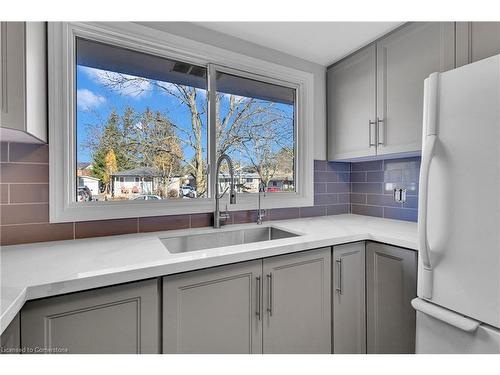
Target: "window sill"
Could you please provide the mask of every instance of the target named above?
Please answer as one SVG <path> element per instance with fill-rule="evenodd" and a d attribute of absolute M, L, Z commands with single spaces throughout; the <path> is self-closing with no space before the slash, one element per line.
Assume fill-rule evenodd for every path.
<path fill-rule="evenodd" d="M 193 200 L 183 199 L 185 200 L 161 202 L 157 201 L 146 202 L 142 201 L 126 201 L 104 202 L 84 202 L 71 204 L 61 210 L 56 210 L 51 208 L 50 223 L 69 222 L 129 218 L 201 213 L 206 213 L 213 212 L 215 207 L 215 199 L 201 199 Z M 261 209 L 267 209 L 312 206 L 314 200 L 306 198 L 294 193 L 267 193 L 266 196 L 261 195 Z M 221 210 L 226 210 L 226 205 L 229 211 L 253 210 L 258 209 L 258 194 L 250 196 L 246 195 L 237 195 L 237 203 L 233 205 L 229 204 L 229 198 L 225 195 L 220 201 Z"/>

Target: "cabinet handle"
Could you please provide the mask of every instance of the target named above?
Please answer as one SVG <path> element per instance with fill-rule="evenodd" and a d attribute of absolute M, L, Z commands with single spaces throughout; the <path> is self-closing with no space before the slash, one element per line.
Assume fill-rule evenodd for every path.
<path fill-rule="evenodd" d="M 372 142 L 372 126 L 376 125 L 377 123 L 377 121 L 368 120 L 369 126 L 369 147 L 375 147 L 376 145 L 376 140 Z"/>
<path fill-rule="evenodd" d="M 377 117 L 377 121 L 376 119 L 377 125 L 377 144 L 380 145 L 384 145 L 385 143 L 385 124 L 384 120 Z"/>
<path fill-rule="evenodd" d="M 337 271 L 338 277 L 336 291 L 341 295 L 343 294 L 342 285 L 342 258 L 335 260 L 337 266 L 338 272 Z"/>
<path fill-rule="evenodd" d="M 256 281 L 257 297 L 257 305 L 256 314 L 258 318 L 259 322 L 261 319 L 261 277 L 256 277 Z"/>
<path fill-rule="evenodd" d="M 272 316 L 272 309 L 273 311 L 272 305 L 273 303 L 272 286 L 272 273 L 266 275 L 267 279 L 268 287 L 268 305 L 267 310 L 269 314 L 269 316 Z"/>

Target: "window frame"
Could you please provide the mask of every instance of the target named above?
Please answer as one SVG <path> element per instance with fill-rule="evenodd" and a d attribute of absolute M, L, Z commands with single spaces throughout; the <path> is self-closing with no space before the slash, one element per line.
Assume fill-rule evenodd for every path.
<path fill-rule="evenodd" d="M 294 69 L 153 29 L 130 22 L 88 22 L 82 23 L 48 22 L 49 126 L 49 164 L 49 200 L 50 222 L 78 221 L 213 212 L 215 204 L 213 194 L 216 182 L 215 171 L 215 118 L 216 72 L 219 71 L 265 82 L 290 87 L 296 90 L 294 117 L 294 140 L 295 144 L 294 161 L 294 180 L 295 192 L 284 192 L 268 194 L 263 203 L 265 208 L 313 206 L 313 88 L 313 74 Z M 207 67 L 208 110 L 208 197 L 189 200 L 139 201 L 77 202 L 75 196 L 77 177 L 75 172 L 76 160 L 76 57 L 75 42 L 77 37 L 84 38 L 158 56 Z M 237 196 L 237 204 L 228 206 L 230 211 L 256 209 L 258 200 L 254 195 L 242 193 Z"/>

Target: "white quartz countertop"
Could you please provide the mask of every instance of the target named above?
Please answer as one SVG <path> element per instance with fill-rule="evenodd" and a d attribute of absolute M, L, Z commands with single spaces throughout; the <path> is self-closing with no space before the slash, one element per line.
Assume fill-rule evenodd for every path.
<path fill-rule="evenodd" d="M 39 243 L 23 245 L 5 246 L 0 249 L 0 332 L 1 334 L 28 300 L 128 282 L 198 269 L 345 243 L 364 240 L 371 240 L 416 250 L 417 246 L 417 227 L 416 223 L 347 214 L 343 215 L 281 221 L 265 222 L 262 226 L 272 226 L 302 235 L 296 237 L 173 254 L 170 253 L 159 239 L 186 234 L 195 234 L 255 227 L 255 223 L 228 226 L 221 229 L 205 228 L 103 237 L 75 240 Z"/>

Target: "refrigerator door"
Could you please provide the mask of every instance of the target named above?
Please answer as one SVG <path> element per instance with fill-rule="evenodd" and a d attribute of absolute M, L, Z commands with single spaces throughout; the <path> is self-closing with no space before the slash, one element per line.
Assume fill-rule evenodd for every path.
<path fill-rule="evenodd" d="M 419 239 L 420 245 L 418 292 L 419 297 L 494 327 L 500 327 L 500 55 L 441 74 L 435 74 L 426 80 L 424 100 L 424 131 L 423 154 L 420 180 L 419 225 Z"/>
<path fill-rule="evenodd" d="M 474 332 L 467 332 L 446 323 L 422 312 L 417 311 L 416 354 L 500 354 L 500 330 L 494 328 L 486 325 L 480 325 Z"/>

